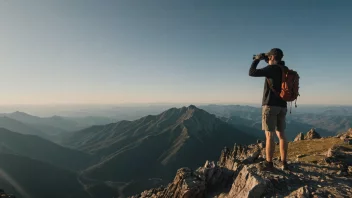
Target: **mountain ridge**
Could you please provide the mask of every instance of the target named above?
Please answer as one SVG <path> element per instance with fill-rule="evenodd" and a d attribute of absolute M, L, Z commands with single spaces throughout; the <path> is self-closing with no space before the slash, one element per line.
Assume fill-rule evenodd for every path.
<path fill-rule="evenodd" d="M 34 135 L 24 135 L 19 133 L 13 132 L 4 128 L 0 128 L 0 153 L 20 154 L 20 155 L 45 162 L 50 164 L 68 169 L 77 170 L 83 168 L 91 163 L 92 160 L 90 155 L 78 151 L 63 147 L 52 142 Z"/>
<path fill-rule="evenodd" d="M 134 121 L 120 121 L 116 123 L 88 128 L 68 135 L 64 144 L 82 151 L 90 153 L 100 159 L 100 162 L 86 169 L 82 173 L 85 177 L 100 180 L 106 180 L 118 182 L 129 182 L 133 180 L 141 181 L 141 186 L 135 188 L 131 187 L 127 194 L 134 192 L 136 188 L 142 188 L 144 182 L 153 177 L 162 178 L 166 181 L 170 179 L 171 173 L 179 167 L 185 165 L 189 162 L 192 166 L 196 167 L 207 157 L 215 158 L 217 154 L 216 149 L 220 149 L 235 142 L 242 143 L 256 142 L 256 137 L 249 135 L 244 132 L 239 130 L 224 122 L 215 116 L 193 105 L 186 107 L 169 109 L 157 115 L 148 115 Z M 143 171 L 145 164 L 148 164 L 149 168 Z M 129 170 L 129 173 L 123 170 Z"/>

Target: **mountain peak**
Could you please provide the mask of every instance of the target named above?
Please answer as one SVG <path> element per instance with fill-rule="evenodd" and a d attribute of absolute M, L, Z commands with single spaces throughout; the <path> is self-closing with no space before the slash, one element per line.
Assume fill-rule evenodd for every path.
<path fill-rule="evenodd" d="M 180 109 L 178 109 L 174 108 L 169 110 L 172 111 L 174 113 L 178 112 L 179 116 L 178 123 L 183 122 L 192 118 L 199 120 L 202 120 L 202 123 L 208 123 L 213 122 L 211 121 L 215 119 L 215 115 L 211 114 L 204 110 L 196 107 L 195 105 L 188 105 L 190 106 L 186 107 L 185 106 Z"/>
<path fill-rule="evenodd" d="M 18 111 L 16 111 L 11 114 L 16 115 L 27 116 L 31 116 L 30 115 L 24 112 Z"/>
<path fill-rule="evenodd" d="M 191 109 L 199 109 L 194 105 L 189 105 L 188 108 Z"/>
<path fill-rule="evenodd" d="M 24 112 L 19 111 L 15 111 L 15 112 L 7 114 L 8 117 L 15 118 L 39 118 L 36 116 L 34 116 Z"/>

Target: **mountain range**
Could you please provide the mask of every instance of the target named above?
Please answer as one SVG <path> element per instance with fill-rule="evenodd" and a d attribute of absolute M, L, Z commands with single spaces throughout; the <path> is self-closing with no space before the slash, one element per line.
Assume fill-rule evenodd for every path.
<path fill-rule="evenodd" d="M 64 147 L 40 137 L 37 130 L 29 127 L 24 132 L 25 124 L 22 128 L 11 128 L 26 135 L 10 131 L 6 129 L 0 129 L 0 153 L 7 161 L 0 165 L 0 169 L 4 170 L 8 176 L 12 178 L 22 187 L 24 191 L 37 198 L 44 197 L 45 192 L 39 192 L 27 177 L 32 174 L 41 174 L 33 166 L 42 167 L 44 175 L 54 175 L 58 174 L 65 175 L 66 181 L 71 186 L 76 186 L 74 191 L 63 188 L 62 190 L 70 192 L 61 197 L 69 197 L 73 194 L 82 195 L 86 193 L 93 197 L 125 195 L 130 195 L 144 189 L 169 182 L 172 178 L 174 171 L 183 166 L 198 167 L 205 159 L 217 159 L 218 150 L 235 143 L 246 144 L 256 141 L 257 137 L 240 130 L 203 110 L 192 105 L 187 107 L 173 108 L 156 115 L 149 115 L 133 121 L 121 121 L 109 124 L 92 126 L 75 132 L 61 133 L 61 143 Z M 31 126 L 37 118 L 24 119 L 22 114 L 17 118 Z M 8 166 L 10 162 L 19 165 L 14 167 Z M 46 187 L 54 193 L 57 189 Z M 4 119 L 15 121 L 11 118 L 4 117 Z M 28 164 L 29 168 L 22 168 Z M 50 178 L 43 178 L 43 180 L 50 180 Z M 7 185 L 14 187 L 13 183 Z M 53 184 L 47 181 L 47 185 Z"/>
<path fill-rule="evenodd" d="M 201 161 L 209 158 L 214 160 L 217 156 L 216 150 L 229 146 L 236 142 L 240 144 L 246 144 L 255 141 L 257 137 L 248 134 L 235 128 L 203 110 L 191 105 L 191 106 L 178 109 L 174 108 L 168 110 L 158 115 L 150 115 L 134 121 L 122 121 L 112 124 L 101 126 L 96 126 L 79 131 L 68 135 L 63 144 L 84 152 L 90 153 L 100 158 L 100 162 L 90 167 L 83 172 L 84 177 L 102 181 L 129 182 L 133 181 L 128 187 L 125 192 L 130 193 L 141 190 L 152 182 L 148 181 L 152 178 L 161 178 L 161 182 L 168 181 L 173 177 L 172 173 L 180 167 L 187 165 L 194 168 L 198 166 Z"/>
<path fill-rule="evenodd" d="M 286 117 L 287 121 L 287 126 L 285 131 L 288 139 L 292 141 L 298 132 L 304 132 L 308 131 L 312 128 L 315 128 L 322 136 L 332 136 L 345 131 L 352 127 L 352 107 L 348 106 L 343 106 L 341 107 L 310 107 L 307 109 L 311 109 L 311 112 L 307 112 L 306 107 L 298 107 L 297 109 L 293 108 L 291 113 L 288 112 Z M 236 125 L 240 124 L 248 126 L 256 129 L 261 130 L 261 108 L 249 106 L 233 105 L 207 105 L 198 107 L 210 113 L 215 114 L 216 116 L 221 118 L 230 124 Z"/>
<path fill-rule="evenodd" d="M 64 133 L 76 131 L 95 125 L 99 125 L 111 123 L 116 122 L 115 118 L 101 117 L 96 116 L 76 117 L 63 117 L 59 116 L 45 117 L 41 117 L 35 116 L 22 112 L 17 111 L 12 113 L 4 113 L 0 114 L 0 127 L 2 127 L 18 133 L 36 135 L 41 137 L 58 143 L 63 132 Z"/>
<path fill-rule="evenodd" d="M 0 188 L 6 188 L 6 191 L 21 197 L 47 197 L 51 193 L 63 198 L 74 197 L 123 197 L 138 193 L 146 189 L 166 184 L 171 181 L 176 170 L 182 167 L 198 168 L 205 160 L 214 160 L 218 158 L 218 151 L 225 147 L 231 147 L 234 143 L 245 145 L 265 138 L 261 126 L 261 109 L 256 107 L 233 105 L 216 105 L 198 106 L 191 105 L 180 108 L 171 108 L 156 114 L 150 114 L 134 120 L 126 120 L 116 121 L 110 117 L 65 117 L 55 116 L 43 118 L 20 112 L 1 114 L 0 121 Z M 331 136 L 352 125 L 348 110 L 332 108 L 324 111 L 326 114 L 313 113 L 287 114 L 287 135 L 291 141 L 298 132 L 305 132 L 314 127 L 322 136 Z M 45 182 L 36 182 L 37 179 Z"/>

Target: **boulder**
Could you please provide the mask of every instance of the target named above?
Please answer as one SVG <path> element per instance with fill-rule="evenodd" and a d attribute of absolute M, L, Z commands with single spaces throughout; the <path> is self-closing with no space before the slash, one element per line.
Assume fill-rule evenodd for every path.
<path fill-rule="evenodd" d="M 294 140 L 294 142 L 304 140 L 304 134 L 302 132 L 298 134 Z"/>
<path fill-rule="evenodd" d="M 228 149 L 228 148 L 222 150 L 219 161 L 219 165 L 223 167 L 225 167 L 230 170 L 236 170 L 236 168 L 234 165 L 238 162 L 247 163 L 251 163 L 258 159 L 263 149 L 263 141 L 262 143 L 249 145 L 243 145 L 245 146 L 235 144 L 233 148 L 232 149 Z"/>
<path fill-rule="evenodd" d="M 312 129 L 308 132 L 307 133 L 304 139 L 309 140 L 316 139 L 320 139 L 321 138 L 320 134 L 315 131 L 315 129 Z"/>
<path fill-rule="evenodd" d="M 240 198 L 244 197 L 253 198 L 261 197 L 266 191 L 269 184 L 268 181 L 264 180 L 261 176 L 258 175 L 247 166 L 244 166 L 236 178 L 228 195 L 228 198 Z"/>
<path fill-rule="evenodd" d="M 292 192 L 292 193 L 285 197 L 286 198 L 309 198 L 310 196 L 310 192 L 307 186 L 303 186 L 305 187 L 300 187 L 300 188 Z"/>
<path fill-rule="evenodd" d="M 195 176 L 189 168 L 182 168 L 178 170 L 176 175 L 172 183 L 169 184 L 165 192 L 164 192 L 162 197 L 179 198 L 200 198 L 205 196 L 205 182 L 204 180 L 200 178 Z"/>
<path fill-rule="evenodd" d="M 180 168 L 177 172 L 175 177 L 173 181 L 165 188 L 156 188 L 144 191 L 141 194 L 130 197 L 133 198 L 162 198 L 166 197 L 171 198 L 204 198 L 206 189 L 205 180 L 199 177 L 193 173 L 191 169 L 187 168 Z"/>

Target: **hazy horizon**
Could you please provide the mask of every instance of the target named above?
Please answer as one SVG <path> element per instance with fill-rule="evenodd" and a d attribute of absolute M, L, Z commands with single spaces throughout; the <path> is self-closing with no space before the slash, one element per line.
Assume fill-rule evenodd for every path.
<path fill-rule="evenodd" d="M 150 103 L 148 104 L 100 104 L 102 105 L 94 104 L 71 104 L 49 105 L 0 105 L 0 113 L 8 113 L 21 112 L 36 116 L 43 117 L 59 116 L 70 117 L 85 117 L 89 116 L 110 117 L 120 116 L 126 113 L 134 113 L 138 112 L 142 117 L 150 114 L 150 113 L 155 115 L 160 113 L 171 108 L 176 108 L 187 107 L 191 105 L 194 105 L 198 107 L 212 105 L 234 105 L 247 106 L 259 108 L 261 107 L 261 104 L 241 104 L 237 103 L 231 104 L 215 104 L 205 103 L 201 104 L 199 103 Z M 314 112 L 324 110 L 327 108 L 342 108 L 346 107 L 352 110 L 352 105 L 333 105 L 301 104 L 296 108 L 292 107 L 292 114 L 301 113 Z"/>
<path fill-rule="evenodd" d="M 0 106 L 17 105 L 95 105 L 112 105 L 169 103 L 176 104 L 246 104 L 261 105 L 264 78 L 248 77 L 248 71 L 254 54 L 268 51 L 275 46 L 284 50 L 284 59 L 289 67 L 299 72 L 301 77 L 298 104 L 341 105 L 352 105 L 351 78 L 352 69 L 349 58 L 350 52 L 352 28 L 348 25 L 352 16 L 350 9 L 352 2 L 316 1 L 247 1 L 243 2 L 199 0 L 193 1 L 164 1 L 160 0 L 140 1 L 111 0 L 103 1 L 81 0 L 73 1 L 0 1 L 0 18 L 1 32 L 0 39 L 1 91 Z M 262 62 L 257 68 L 265 66 Z"/>

